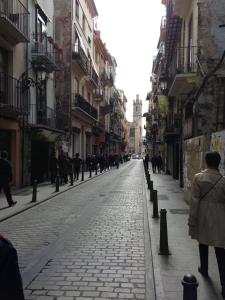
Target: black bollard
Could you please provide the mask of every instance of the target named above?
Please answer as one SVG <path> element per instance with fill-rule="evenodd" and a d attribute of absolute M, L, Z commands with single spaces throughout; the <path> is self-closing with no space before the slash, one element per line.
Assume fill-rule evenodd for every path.
<path fill-rule="evenodd" d="M 31 202 L 33 203 L 37 201 L 37 185 L 38 181 L 36 180 L 34 180 L 33 182 L 33 186 L 32 201 Z"/>
<path fill-rule="evenodd" d="M 150 190 L 153 190 L 153 181 L 151 180 L 150 179 L 149 184 Z"/>
<path fill-rule="evenodd" d="M 81 181 L 84 181 L 84 160 L 82 163 L 82 172 Z"/>
<path fill-rule="evenodd" d="M 96 164 L 96 168 L 95 172 L 96 170 L 95 175 L 98 175 L 98 168 Z"/>
<path fill-rule="evenodd" d="M 183 278 L 182 282 L 183 288 L 183 300 L 197 300 L 197 294 L 198 282 L 196 278 L 193 274 L 186 274 Z"/>
<path fill-rule="evenodd" d="M 92 167 L 90 167 L 90 171 L 89 178 L 93 177 L 92 176 Z"/>
<path fill-rule="evenodd" d="M 154 198 L 153 193 L 153 188 L 152 190 L 149 184 L 150 194 L 150 201 L 153 202 L 153 196 Z"/>
<path fill-rule="evenodd" d="M 58 174 L 56 177 L 56 188 L 55 192 L 59 192 L 59 183 L 60 179 Z"/>
<path fill-rule="evenodd" d="M 150 179 L 147 179 L 148 190 L 149 189 L 150 191 Z"/>
<path fill-rule="evenodd" d="M 160 244 L 159 255 L 170 255 L 169 249 L 168 246 L 168 240 L 167 223 L 167 213 L 166 209 L 161 209 L 160 212 Z"/>
<path fill-rule="evenodd" d="M 156 218 L 158 219 L 159 218 L 158 211 L 158 201 L 157 190 L 153 190 L 152 192 L 153 202 L 153 216 L 151 217 Z"/>

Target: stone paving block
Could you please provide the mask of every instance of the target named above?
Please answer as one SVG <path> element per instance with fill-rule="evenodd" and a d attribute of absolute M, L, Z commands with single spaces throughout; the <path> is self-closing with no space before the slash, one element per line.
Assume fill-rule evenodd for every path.
<path fill-rule="evenodd" d="M 117 293 L 107 292 L 102 292 L 101 296 L 103 297 L 110 298 L 117 298 L 118 296 L 118 294 Z"/>
<path fill-rule="evenodd" d="M 85 291 L 87 292 L 83 292 L 83 296 L 86 297 L 98 297 L 100 294 L 100 292 L 88 291 L 90 292 Z"/>

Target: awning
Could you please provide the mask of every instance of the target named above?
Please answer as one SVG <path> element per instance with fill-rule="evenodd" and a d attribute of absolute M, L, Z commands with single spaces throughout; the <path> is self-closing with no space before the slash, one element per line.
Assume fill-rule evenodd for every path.
<path fill-rule="evenodd" d="M 41 9 L 49 21 L 49 22 L 53 23 L 52 18 L 50 18 L 49 13 L 48 15 L 47 11 L 45 7 L 45 4 L 43 3 L 46 3 L 46 0 L 35 0 L 35 4 L 37 4 Z"/>

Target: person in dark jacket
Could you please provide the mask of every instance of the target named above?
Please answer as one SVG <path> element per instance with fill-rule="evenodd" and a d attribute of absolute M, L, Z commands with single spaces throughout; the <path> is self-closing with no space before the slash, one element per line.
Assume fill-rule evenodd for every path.
<path fill-rule="evenodd" d="M 25 300 L 24 296 L 21 276 L 18 264 L 17 252 L 15 248 L 9 240 L 0 235 L 0 299 L 5 300 Z"/>
<path fill-rule="evenodd" d="M 79 180 L 80 169 L 81 167 L 82 161 L 79 157 L 79 153 L 76 153 L 75 156 L 74 160 L 73 158 L 73 162 L 74 176 L 75 180 Z"/>
<path fill-rule="evenodd" d="M 156 166 L 159 174 L 160 172 L 161 174 L 161 170 L 163 170 L 163 162 L 160 152 L 157 157 L 156 155 Z"/>
<path fill-rule="evenodd" d="M 149 156 L 148 152 L 145 156 L 145 160 L 144 160 L 146 168 L 148 169 L 149 167 Z"/>
<path fill-rule="evenodd" d="M 153 173 L 155 173 L 156 172 L 157 158 L 155 154 L 154 153 L 151 159 Z"/>
<path fill-rule="evenodd" d="M 2 189 L 3 190 L 5 194 L 9 207 L 10 207 L 16 204 L 17 202 L 12 199 L 11 191 L 10 187 L 10 183 L 12 180 L 12 167 L 10 161 L 6 158 L 8 158 L 8 154 L 6 151 L 2 151 L 1 153 L 0 164 L 0 193 Z"/>
<path fill-rule="evenodd" d="M 49 163 L 51 176 L 51 183 L 54 184 L 55 182 L 56 177 L 58 169 L 58 159 L 56 157 L 56 153 L 53 151 L 50 157 Z"/>

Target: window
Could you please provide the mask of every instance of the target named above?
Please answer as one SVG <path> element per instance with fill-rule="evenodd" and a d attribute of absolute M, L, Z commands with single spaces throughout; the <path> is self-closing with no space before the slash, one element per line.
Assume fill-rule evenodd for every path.
<path fill-rule="evenodd" d="M 83 12 L 82 23 L 82 27 L 84 35 L 85 35 L 86 31 L 85 33 L 86 29 L 86 18 L 84 13 Z"/>
<path fill-rule="evenodd" d="M 76 9 L 75 14 L 77 19 L 79 20 L 79 2 L 80 1 L 76 0 Z"/>
<path fill-rule="evenodd" d="M 46 38 L 47 28 L 47 18 L 46 16 L 41 9 L 37 6 L 36 7 L 36 34 L 35 38 L 37 42 L 38 41 L 42 42 L 44 38 L 45 36 Z"/>
<path fill-rule="evenodd" d="M 190 72 L 192 71 L 193 57 L 193 17 L 191 16 L 188 26 L 188 71 Z"/>
<path fill-rule="evenodd" d="M 91 95 L 89 91 L 87 97 L 88 95 L 88 101 L 90 104 L 91 100 Z"/>
<path fill-rule="evenodd" d="M 130 137 L 135 137 L 135 128 L 130 128 Z"/>

